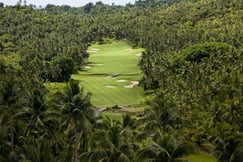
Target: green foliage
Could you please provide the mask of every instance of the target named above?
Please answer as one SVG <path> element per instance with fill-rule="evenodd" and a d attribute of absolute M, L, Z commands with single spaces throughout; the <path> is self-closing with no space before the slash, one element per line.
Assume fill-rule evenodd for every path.
<path fill-rule="evenodd" d="M 0 38 L 1 50 L 1 55 L 9 61 L 9 57 L 20 58 L 18 61 L 16 58 L 15 63 L 19 63 L 21 68 L 25 71 L 33 75 L 35 75 L 45 80 L 54 81 L 59 81 L 68 80 L 73 72 L 74 66 L 79 66 L 83 64 L 88 55 L 86 52 L 88 40 L 92 41 L 91 35 L 82 28 L 86 21 L 85 19 L 78 19 L 71 15 L 50 15 L 40 10 L 34 10 L 32 6 L 23 6 L 19 6 L 18 10 L 13 7 L 7 7 L 2 10 L 0 14 L 2 18 L 1 20 L 1 33 Z M 67 60 L 70 67 L 66 65 L 62 65 Z"/>
<path fill-rule="evenodd" d="M 230 162 L 240 162 L 243 158 L 243 147 L 242 146 L 238 148 L 237 148 L 233 154 L 232 155 L 230 159 Z"/>
<path fill-rule="evenodd" d="M 70 78 L 71 74 L 75 72 L 74 69 L 75 71 L 75 65 L 73 60 L 69 57 L 62 57 L 56 56 L 58 57 L 54 57 L 52 61 L 50 63 L 50 68 L 53 69 L 56 74 L 57 75 L 49 79 L 50 80 L 55 82 L 66 81 Z"/>
<path fill-rule="evenodd" d="M 162 161 L 167 162 L 174 161 L 178 160 L 179 162 L 179 157 L 186 155 L 195 153 L 196 148 L 192 145 L 194 144 L 186 143 L 184 143 L 174 138 L 173 135 L 168 135 L 166 134 L 155 142 L 156 141 L 151 141 L 151 143 L 146 147 L 138 151 L 136 157 L 136 161 Z"/>
<path fill-rule="evenodd" d="M 233 46 L 229 45 L 225 43 L 211 42 L 213 43 L 195 44 L 184 49 L 174 58 L 172 62 L 175 63 L 182 63 L 182 65 L 185 61 L 198 62 L 199 62 L 204 58 L 212 57 L 217 55 L 218 54 L 228 53 L 232 53 L 235 51 Z"/>
<path fill-rule="evenodd" d="M 44 9 L 38 9 L 31 5 L 22 5 L 20 1 L 16 6 L 5 6 L 0 3 L 0 112 L 0 161 L 71 161 L 121 161 L 176 161 L 186 159 L 200 161 L 216 161 L 210 156 L 214 155 L 220 161 L 239 162 L 242 158 L 242 115 L 243 110 L 242 35 L 242 3 L 238 0 L 187 0 L 183 1 L 175 0 L 159 0 L 147 1 L 140 0 L 135 5 L 119 6 L 110 6 L 99 2 L 82 7 L 74 8 L 65 5 L 61 6 L 49 5 Z M 55 94 L 46 92 L 43 82 L 68 80 L 77 67 L 81 69 L 88 57 L 87 50 L 92 41 L 105 42 L 107 37 L 114 39 L 127 39 L 134 46 L 144 47 L 146 51 L 142 52 L 142 56 L 127 60 L 117 56 L 107 60 L 103 59 L 104 63 L 110 65 L 92 69 L 96 74 L 104 70 L 110 73 L 124 73 L 128 74 L 132 69 L 134 73 L 140 72 L 133 63 L 141 59 L 139 65 L 142 72 L 141 85 L 151 93 L 152 98 L 148 100 L 151 108 L 147 110 L 135 120 L 126 116 L 119 120 L 113 120 L 101 117 L 92 108 L 90 97 L 90 93 L 85 93 L 75 81 L 70 81 L 67 86 Z M 99 89 L 100 82 L 100 75 L 93 78 L 86 77 L 86 81 Z M 110 47 L 103 51 L 108 55 L 115 54 L 112 45 L 101 44 Z M 186 156 L 197 152 L 197 150 L 204 151 L 212 155 L 202 153 L 191 156 Z M 92 62 L 100 61 L 97 56 L 105 56 L 101 54 L 91 58 Z M 84 80 L 80 76 L 73 74 L 73 79 Z M 134 79 L 130 76 L 122 76 L 122 79 Z M 115 83 L 113 77 L 107 83 Z M 113 97 L 109 97 L 108 102 L 112 103 Z M 117 54 L 126 53 L 125 49 Z M 107 91 L 100 96 L 106 96 Z M 135 54 L 142 51 L 138 49 Z M 123 66 L 127 62 L 129 66 Z"/>

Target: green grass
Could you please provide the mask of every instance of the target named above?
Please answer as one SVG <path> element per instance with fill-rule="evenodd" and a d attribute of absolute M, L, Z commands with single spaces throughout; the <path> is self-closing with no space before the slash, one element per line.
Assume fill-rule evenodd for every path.
<path fill-rule="evenodd" d="M 97 107 L 108 107 L 116 105 L 129 105 L 140 104 L 143 97 L 143 92 L 142 88 L 138 86 L 134 86 L 133 88 L 125 88 L 124 86 L 130 85 L 132 81 L 139 81 L 141 77 L 140 70 L 138 64 L 140 57 L 138 56 L 143 50 L 142 48 L 132 49 L 130 45 L 125 41 L 113 41 L 112 43 L 99 45 L 100 44 L 93 44 L 88 50 L 90 57 L 86 66 L 86 70 L 81 71 L 77 74 L 73 74 L 72 77 L 73 79 L 81 81 L 80 84 L 84 88 L 86 92 L 91 92 L 92 94 L 91 103 Z M 108 77 L 111 75 L 117 73 L 121 74 L 117 77 Z M 116 82 L 119 80 L 126 80 L 126 82 Z"/>
<path fill-rule="evenodd" d="M 106 117 L 110 118 L 111 121 L 117 121 L 122 122 L 123 118 L 122 120 L 122 114 L 120 113 L 107 112 L 103 112 L 102 115 L 104 118 Z"/>
<path fill-rule="evenodd" d="M 89 61 L 93 64 L 104 64 L 101 66 L 94 66 L 86 73 L 93 73 L 91 74 L 98 73 L 106 73 L 110 74 L 115 73 L 129 74 L 134 73 L 140 73 L 139 67 L 137 65 L 139 61 L 140 58 L 135 55 L 140 53 L 144 50 L 140 48 L 136 49 L 133 49 L 129 46 L 127 42 L 123 41 L 114 41 L 113 43 L 100 45 L 98 44 L 94 44 L 90 47 L 88 51 L 90 55 Z M 99 50 L 95 52 L 91 50 L 94 49 L 99 49 Z"/>
<path fill-rule="evenodd" d="M 211 155 L 206 153 L 198 153 L 200 154 L 191 155 L 183 159 L 189 160 L 187 161 L 191 162 L 217 162 L 217 159 Z"/>

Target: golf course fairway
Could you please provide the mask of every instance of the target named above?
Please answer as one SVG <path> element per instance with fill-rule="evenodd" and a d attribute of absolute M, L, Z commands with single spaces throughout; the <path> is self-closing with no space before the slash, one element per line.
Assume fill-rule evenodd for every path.
<path fill-rule="evenodd" d="M 133 49 L 125 40 L 121 41 L 112 41 L 111 43 L 103 44 L 93 44 L 89 47 L 88 52 L 90 55 L 88 62 L 78 74 L 73 74 L 72 78 L 80 81 L 81 87 L 84 87 L 85 92 L 91 92 L 92 94 L 91 102 L 94 106 L 99 107 L 108 107 L 116 105 L 122 106 L 140 104 L 143 96 L 143 92 L 142 88 L 138 86 L 139 81 L 141 77 L 141 72 L 138 66 L 141 54 L 144 49 L 138 48 Z"/>

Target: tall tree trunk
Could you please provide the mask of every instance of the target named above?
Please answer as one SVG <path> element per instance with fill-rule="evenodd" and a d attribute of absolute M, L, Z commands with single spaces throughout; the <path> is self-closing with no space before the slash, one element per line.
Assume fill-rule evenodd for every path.
<path fill-rule="evenodd" d="M 73 162 L 78 162 L 78 135 L 76 127 L 75 130 L 75 134 L 74 147 L 74 152 L 73 155 L 74 153 Z"/>

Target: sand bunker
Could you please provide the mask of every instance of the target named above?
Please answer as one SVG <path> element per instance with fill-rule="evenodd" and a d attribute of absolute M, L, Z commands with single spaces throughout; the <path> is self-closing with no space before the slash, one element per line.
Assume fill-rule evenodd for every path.
<path fill-rule="evenodd" d="M 90 66 L 102 66 L 104 64 L 87 64 Z"/>
<path fill-rule="evenodd" d="M 105 86 L 108 88 L 115 88 L 115 86 L 107 85 L 109 86 Z"/>
<path fill-rule="evenodd" d="M 92 67 L 90 66 L 84 66 L 85 69 L 90 69 Z"/>
<path fill-rule="evenodd" d="M 124 83 L 122 82 L 127 82 L 127 80 L 118 80 L 115 82 Z"/>
<path fill-rule="evenodd" d="M 129 48 L 126 50 L 131 51 L 132 51 L 132 48 Z"/>
<path fill-rule="evenodd" d="M 86 51 L 89 53 L 94 53 L 100 50 L 100 49 L 95 48 L 91 48 Z"/>
<path fill-rule="evenodd" d="M 136 56 L 141 57 L 142 55 L 142 53 L 137 53 L 139 54 L 135 54 Z"/>
<path fill-rule="evenodd" d="M 140 83 L 137 81 L 131 81 L 131 84 L 123 87 L 126 88 L 132 88 Z"/>

